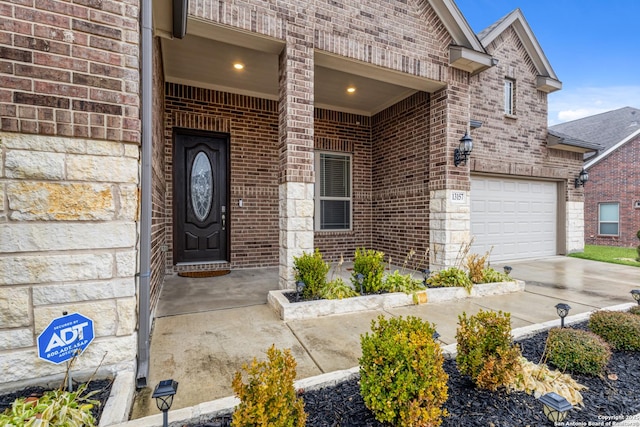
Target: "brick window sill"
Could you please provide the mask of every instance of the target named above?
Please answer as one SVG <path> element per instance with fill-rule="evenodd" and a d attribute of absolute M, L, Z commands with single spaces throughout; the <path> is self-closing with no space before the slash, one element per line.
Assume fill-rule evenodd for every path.
<path fill-rule="evenodd" d="M 514 114 L 509 114 L 505 113 L 504 116 L 507 119 L 517 120 L 518 117 Z"/>

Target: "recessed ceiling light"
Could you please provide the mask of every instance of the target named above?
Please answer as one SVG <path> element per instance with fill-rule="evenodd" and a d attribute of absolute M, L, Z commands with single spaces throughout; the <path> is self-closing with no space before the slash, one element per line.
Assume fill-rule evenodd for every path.
<path fill-rule="evenodd" d="M 244 69 L 244 64 L 240 63 L 234 63 L 233 66 L 236 70 L 240 70 Z"/>
<path fill-rule="evenodd" d="M 352 86 L 347 88 L 347 92 L 351 94 L 355 93 L 356 89 L 356 88 Z"/>

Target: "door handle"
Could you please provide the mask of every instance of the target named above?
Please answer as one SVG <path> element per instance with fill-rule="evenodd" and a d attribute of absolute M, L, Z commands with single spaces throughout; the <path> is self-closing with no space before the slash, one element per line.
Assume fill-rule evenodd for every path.
<path fill-rule="evenodd" d="M 223 213 L 221 217 L 222 223 L 222 230 L 225 230 L 226 222 L 226 215 L 224 214 Z"/>

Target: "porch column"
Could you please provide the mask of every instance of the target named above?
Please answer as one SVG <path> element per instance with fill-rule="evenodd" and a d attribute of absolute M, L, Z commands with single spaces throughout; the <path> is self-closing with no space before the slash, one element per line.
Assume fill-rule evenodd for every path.
<path fill-rule="evenodd" d="M 455 265 L 462 246 L 469 243 L 471 238 L 470 227 L 470 171 L 469 164 L 454 166 L 454 150 L 458 147 L 460 139 L 469 128 L 470 110 L 469 73 L 452 69 L 448 87 L 432 94 L 431 101 L 430 130 L 430 160 L 429 181 L 430 203 L 430 269 L 434 271 Z"/>
<path fill-rule="evenodd" d="M 279 288 L 284 289 L 294 287 L 293 258 L 299 256 L 304 252 L 312 252 L 314 245 L 313 214 L 314 208 L 314 168 L 313 115 L 314 77 L 312 34 L 305 25 L 287 24 L 286 45 L 279 59 L 279 149 L 280 161 L 279 194 L 280 206 L 279 211 L 280 243 L 279 264 Z"/>

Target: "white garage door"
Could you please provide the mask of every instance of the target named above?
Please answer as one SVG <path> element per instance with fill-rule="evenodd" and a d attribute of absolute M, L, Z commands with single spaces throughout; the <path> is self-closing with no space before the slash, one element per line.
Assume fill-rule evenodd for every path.
<path fill-rule="evenodd" d="M 491 261 L 496 261 L 556 255 L 557 203 L 557 184 L 552 182 L 486 177 L 471 177 L 471 233 L 475 237 L 472 253 L 483 254 L 493 246 Z"/>

